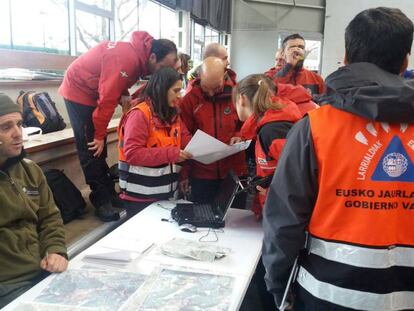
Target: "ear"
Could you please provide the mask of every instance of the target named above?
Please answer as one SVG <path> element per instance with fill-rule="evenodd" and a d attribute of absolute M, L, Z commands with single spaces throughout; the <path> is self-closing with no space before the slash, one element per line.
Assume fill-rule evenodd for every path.
<path fill-rule="evenodd" d="M 149 63 L 152 64 L 156 64 L 157 62 L 157 58 L 155 53 L 151 53 L 149 57 Z"/>
<path fill-rule="evenodd" d="M 249 102 L 249 100 L 246 95 L 244 95 L 244 94 L 240 96 L 240 105 L 243 107 L 247 107 Z"/>
<path fill-rule="evenodd" d="M 348 59 L 347 54 L 345 51 L 344 61 L 343 61 L 345 65 L 348 65 Z"/>
<path fill-rule="evenodd" d="M 407 68 L 408 68 L 409 58 L 410 55 L 411 54 L 407 53 L 403 60 L 402 66 L 401 66 L 400 70 L 400 74 L 404 73 Z"/>

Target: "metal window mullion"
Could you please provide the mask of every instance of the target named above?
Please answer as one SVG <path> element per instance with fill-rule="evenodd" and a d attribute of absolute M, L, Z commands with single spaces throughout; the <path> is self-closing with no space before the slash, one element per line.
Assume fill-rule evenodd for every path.
<path fill-rule="evenodd" d="M 69 30 L 69 49 L 70 55 L 75 56 L 76 56 L 77 51 L 76 28 L 75 7 L 75 0 L 68 0 L 68 4 Z"/>
<path fill-rule="evenodd" d="M 111 18 L 109 18 L 109 40 L 114 41 L 115 41 L 115 1 L 113 0 L 111 0 L 111 10 L 113 14 L 111 15 L 113 16 L 111 20 Z"/>
<path fill-rule="evenodd" d="M 112 9 L 112 11 L 105 10 L 93 5 L 88 5 L 78 1 L 79 0 L 75 0 L 75 9 L 77 10 L 81 10 L 89 13 L 92 14 L 108 18 L 113 20 L 115 17 L 114 10 Z M 111 6 L 113 9 L 113 4 L 111 4 Z"/>
<path fill-rule="evenodd" d="M 10 30 L 9 28 L 10 32 L 10 48 L 12 49 L 14 48 L 13 39 L 13 33 L 12 28 L 13 30 L 12 21 L 13 18 L 12 13 L 12 5 L 11 0 L 9 0 L 9 22 Z"/>

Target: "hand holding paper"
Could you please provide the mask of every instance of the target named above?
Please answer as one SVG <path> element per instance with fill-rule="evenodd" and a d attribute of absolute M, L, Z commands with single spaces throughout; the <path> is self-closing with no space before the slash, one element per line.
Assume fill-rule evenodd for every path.
<path fill-rule="evenodd" d="M 204 164 L 210 164 L 217 161 L 242 151 L 247 149 L 250 144 L 251 140 L 238 142 L 232 145 L 228 145 L 220 141 L 204 132 L 198 129 L 184 150 L 192 154 L 194 160 L 198 161 Z"/>

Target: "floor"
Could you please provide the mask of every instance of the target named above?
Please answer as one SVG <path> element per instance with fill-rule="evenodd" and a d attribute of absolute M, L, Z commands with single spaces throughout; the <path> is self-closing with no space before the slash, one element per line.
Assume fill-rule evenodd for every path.
<path fill-rule="evenodd" d="M 94 213 L 94 208 L 88 201 L 86 209 L 87 213 L 81 216 L 83 218 L 73 220 L 65 225 L 66 233 L 66 243 L 68 247 L 72 244 L 80 239 L 84 236 L 91 232 L 95 229 L 101 226 L 103 223 Z"/>

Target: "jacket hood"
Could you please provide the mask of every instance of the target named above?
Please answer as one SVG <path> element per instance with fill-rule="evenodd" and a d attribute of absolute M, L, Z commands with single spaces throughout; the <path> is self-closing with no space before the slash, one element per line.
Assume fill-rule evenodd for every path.
<path fill-rule="evenodd" d="M 152 47 L 153 37 L 146 32 L 144 31 L 137 31 L 132 33 L 131 37 L 130 42 L 136 52 L 139 63 L 142 63 L 147 64 L 148 60 L 150 56 L 151 49 Z M 147 68 L 145 68 L 146 72 L 142 73 L 141 76 L 144 76 L 149 74 L 149 72 Z"/>
<path fill-rule="evenodd" d="M 315 109 L 319 106 L 316 103 L 312 101 L 312 97 L 310 93 L 303 86 L 299 85 L 286 84 L 278 83 L 277 86 L 277 96 L 284 97 L 296 103 L 303 117 L 308 111 Z"/>
<path fill-rule="evenodd" d="M 321 97 L 321 102 L 325 104 L 330 104 L 336 108 L 349 112 L 374 121 L 385 122 L 414 122 L 414 81 L 404 80 L 399 76 L 385 71 L 373 64 L 369 63 L 355 63 L 347 66 L 342 67 L 327 77 L 326 81 L 327 91 L 325 95 Z"/>
<path fill-rule="evenodd" d="M 293 102 L 287 99 L 281 98 L 277 96 L 273 96 L 272 101 L 276 102 L 284 105 L 284 107 L 278 110 L 274 109 L 268 109 L 259 121 L 254 114 L 252 115 L 244 122 L 240 132 L 242 137 L 245 139 L 254 139 L 261 127 L 268 123 L 272 122 L 281 121 L 285 121 L 294 123 L 301 119 L 302 115 L 297 105 Z"/>

